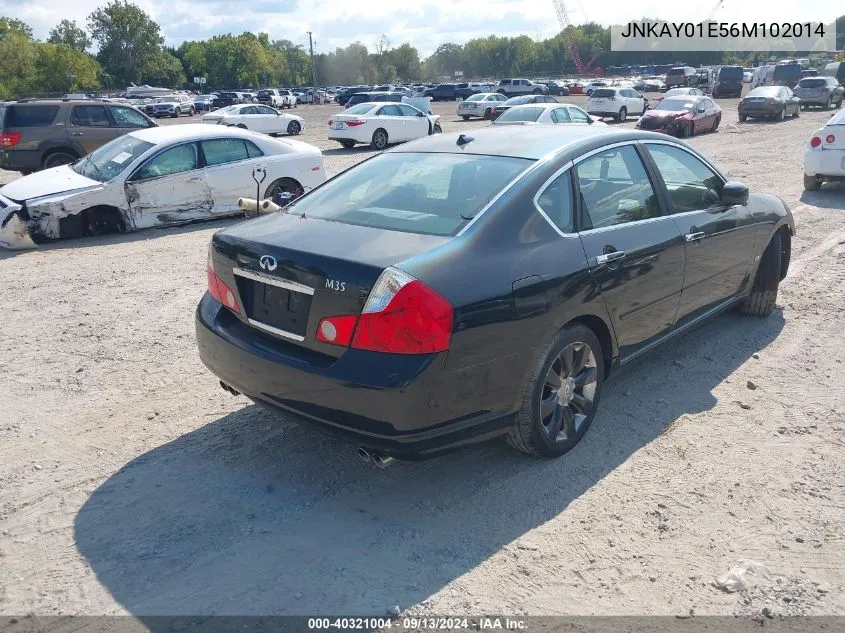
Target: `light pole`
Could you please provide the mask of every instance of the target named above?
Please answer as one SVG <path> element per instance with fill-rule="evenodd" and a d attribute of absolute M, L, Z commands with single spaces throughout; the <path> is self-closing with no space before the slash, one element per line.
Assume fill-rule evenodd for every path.
<path fill-rule="evenodd" d="M 316 76 L 316 70 L 314 60 L 313 41 L 312 36 L 312 32 L 308 31 L 307 33 L 309 37 L 310 61 L 311 62 L 312 86 L 315 91 L 317 87 Z"/>

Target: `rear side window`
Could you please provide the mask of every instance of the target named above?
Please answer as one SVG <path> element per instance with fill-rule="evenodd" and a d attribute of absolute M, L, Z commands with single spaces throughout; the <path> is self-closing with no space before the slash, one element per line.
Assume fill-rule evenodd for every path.
<path fill-rule="evenodd" d="M 75 126 L 94 127 L 110 127 L 110 122 L 105 107 L 98 105 L 87 105 L 83 106 L 74 106 L 71 116 L 71 124 Z"/>
<path fill-rule="evenodd" d="M 235 162 L 248 159 L 248 153 L 247 148 L 242 139 L 232 138 L 226 139 L 217 139 L 202 141 L 201 144 L 207 166 L 211 166 Z"/>
<path fill-rule="evenodd" d="M 49 126 L 54 121 L 59 110 L 59 105 L 44 106 L 28 105 L 14 105 L 7 106 L 4 121 L 4 127 L 9 129 L 14 128 L 41 127 Z"/>
<path fill-rule="evenodd" d="M 555 225 L 564 233 L 573 232 L 573 202 L 571 172 L 567 170 L 543 189 L 537 199 L 536 204 Z"/>
<path fill-rule="evenodd" d="M 150 122 L 134 108 L 118 106 L 116 106 L 109 109 L 117 127 L 138 128 L 145 128 L 150 127 Z"/>
<path fill-rule="evenodd" d="M 615 97 L 616 93 L 614 89 L 597 89 L 593 91 L 592 96 L 594 98 L 602 98 Z"/>
<path fill-rule="evenodd" d="M 248 140 L 243 140 L 246 145 L 249 158 L 253 158 L 263 156 L 264 154 L 255 144 Z"/>

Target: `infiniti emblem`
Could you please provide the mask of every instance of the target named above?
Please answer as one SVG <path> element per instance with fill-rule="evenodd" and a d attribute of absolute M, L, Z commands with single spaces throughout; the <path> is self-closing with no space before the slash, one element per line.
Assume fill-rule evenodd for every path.
<path fill-rule="evenodd" d="M 274 256 L 265 255 L 260 258 L 259 262 L 261 269 L 268 271 L 272 271 L 276 270 L 277 266 L 277 261 Z"/>

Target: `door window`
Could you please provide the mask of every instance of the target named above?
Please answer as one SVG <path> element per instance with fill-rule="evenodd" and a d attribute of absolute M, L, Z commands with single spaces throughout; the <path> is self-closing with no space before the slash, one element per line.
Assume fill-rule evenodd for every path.
<path fill-rule="evenodd" d="M 575 107 L 568 107 L 568 113 L 572 122 L 577 123 L 589 123 L 591 119 L 587 113 L 579 108 Z"/>
<path fill-rule="evenodd" d="M 544 189 L 537 199 L 537 204 L 549 218 L 564 233 L 573 232 L 573 220 L 574 216 L 573 209 L 572 183 L 570 169 L 561 174 Z"/>
<path fill-rule="evenodd" d="M 647 144 L 648 149 L 667 188 L 672 205 L 672 213 L 679 213 L 722 206 L 721 199 L 722 179 L 700 160 L 684 150 L 665 145 Z"/>
<path fill-rule="evenodd" d="M 248 106 L 241 109 L 238 113 L 240 115 L 254 115 L 259 113 L 257 107 L 253 106 Z"/>
<path fill-rule="evenodd" d="M 634 147 L 624 146 L 610 149 L 589 157 L 578 164 L 576 170 L 578 178 L 581 202 L 584 214 L 582 229 L 599 228 L 617 225 L 660 216 L 659 203 L 644 166 Z"/>
<path fill-rule="evenodd" d="M 195 143 L 189 143 L 167 149 L 148 160 L 136 173 L 131 180 L 141 180 L 170 175 L 193 170 L 199 167 L 198 151 Z"/>
<path fill-rule="evenodd" d="M 207 166 L 211 166 L 245 160 L 249 157 L 247 149 L 242 139 L 232 138 L 225 138 L 201 141 L 201 144 Z"/>
<path fill-rule="evenodd" d="M 75 106 L 72 111 L 71 122 L 72 126 L 97 127 L 110 127 L 110 122 L 105 107 L 100 105 L 86 105 L 82 106 Z"/>
<path fill-rule="evenodd" d="M 388 105 L 381 108 L 378 113 L 381 116 L 403 116 L 397 105 Z"/>
<path fill-rule="evenodd" d="M 570 118 L 567 112 L 567 108 L 555 108 L 550 113 L 550 117 L 552 121 L 556 124 L 563 123 L 570 123 Z"/>
<path fill-rule="evenodd" d="M 259 114 L 268 115 L 273 115 L 277 114 L 277 110 L 267 106 L 256 106 L 255 108 Z"/>
<path fill-rule="evenodd" d="M 116 127 L 135 128 L 145 128 L 150 127 L 150 122 L 134 108 L 118 106 L 114 106 L 109 108 Z"/>
<path fill-rule="evenodd" d="M 412 107 L 406 104 L 398 104 L 396 107 L 398 108 L 402 116 L 413 117 L 418 117 L 419 111 Z"/>

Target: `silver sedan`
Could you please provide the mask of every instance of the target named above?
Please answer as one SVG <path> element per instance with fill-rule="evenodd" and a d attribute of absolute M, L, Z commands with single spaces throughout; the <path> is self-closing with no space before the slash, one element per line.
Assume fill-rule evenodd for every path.
<path fill-rule="evenodd" d="M 486 119 L 491 118 L 491 112 L 495 105 L 506 100 L 504 95 L 497 93 L 477 93 L 458 103 L 456 107 L 456 114 L 466 121 L 471 117 L 480 117 Z"/>

